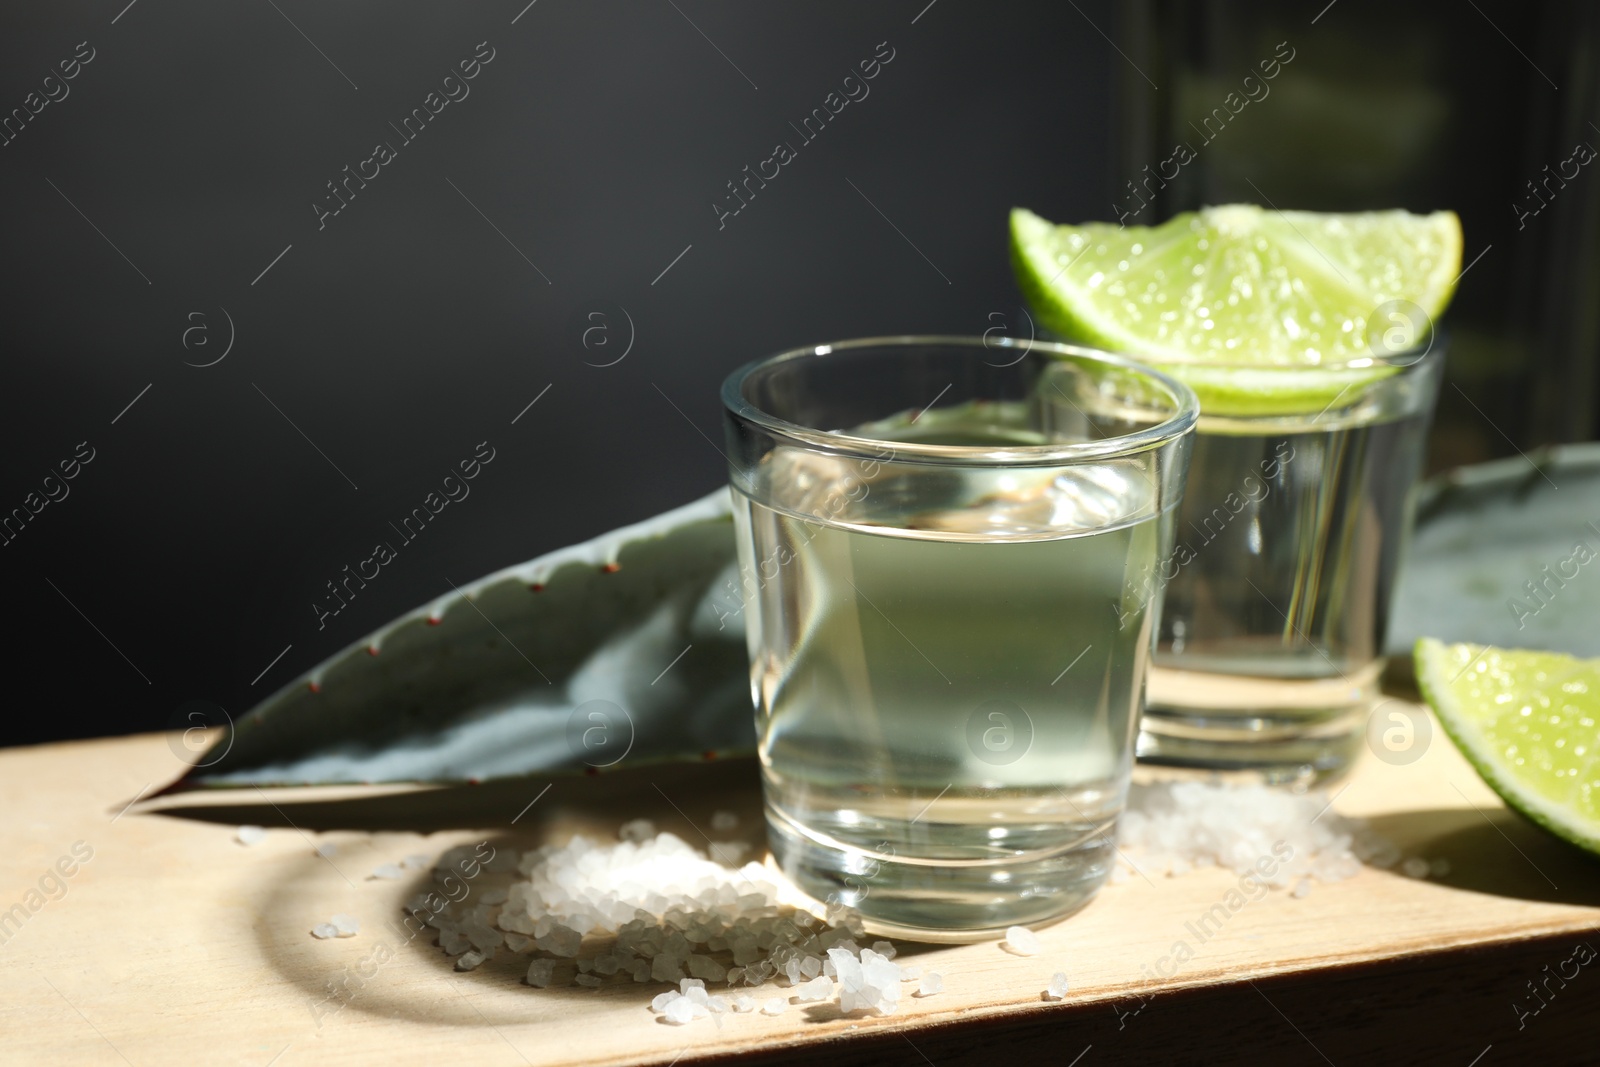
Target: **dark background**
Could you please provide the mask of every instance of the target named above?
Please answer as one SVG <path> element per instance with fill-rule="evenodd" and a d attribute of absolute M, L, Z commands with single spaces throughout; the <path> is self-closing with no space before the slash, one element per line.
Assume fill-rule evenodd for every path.
<path fill-rule="evenodd" d="M 776 5 L 709 2 L 306 3 L 99 0 L 9 7 L 0 20 L 0 112 L 9 113 L 85 40 L 95 57 L 0 153 L 5 356 L 0 371 L 0 513 L 10 512 L 85 440 L 96 458 L 0 552 L 7 595 L 5 743 L 163 728 L 186 700 L 212 700 L 236 715 L 327 656 L 454 584 L 688 501 L 723 481 L 717 385 L 736 364 L 792 346 L 859 335 L 1021 328 L 1006 246 L 1005 211 L 1019 204 L 1061 221 L 1116 218 L 1112 203 L 1144 164 L 1170 155 L 1172 131 L 1212 106 L 1282 39 L 1297 51 L 1270 98 L 1251 108 L 1139 222 L 1222 200 L 1257 200 L 1248 178 L 1280 208 L 1460 210 L 1471 267 L 1457 299 L 1450 373 L 1434 442 L 1434 468 L 1594 436 L 1600 194 L 1595 163 L 1519 231 L 1513 202 L 1580 138 L 1600 146 L 1595 7 L 1571 3 L 1169 2 L 976 5 L 962 0 Z M 349 606 L 320 629 L 311 603 L 484 440 L 496 458 Z M 812 144 L 791 129 L 884 41 L 895 57 Z M 391 129 L 484 41 L 494 60 L 408 145 Z M 799 156 L 720 230 L 714 204 L 782 140 Z M 320 231 L 313 205 L 383 140 L 398 156 Z"/>

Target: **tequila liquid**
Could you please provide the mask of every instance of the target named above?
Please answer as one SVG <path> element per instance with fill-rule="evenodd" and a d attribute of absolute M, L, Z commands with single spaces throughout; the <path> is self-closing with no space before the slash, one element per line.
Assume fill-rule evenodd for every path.
<path fill-rule="evenodd" d="M 1345 769 L 1357 748 L 1376 688 L 1390 599 L 1407 519 L 1407 496 L 1422 463 L 1428 408 L 1385 419 L 1282 420 L 1270 428 L 1203 417 L 1195 439 L 1184 500 L 1178 509 L 1172 554 L 1162 565 L 1166 596 L 1139 750 L 1140 759 L 1215 769 L 1251 770 L 1270 780 L 1321 778 Z"/>
<path fill-rule="evenodd" d="M 980 471 L 904 466 L 879 474 L 814 453 L 781 449 L 767 458 L 759 501 L 735 493 L 759 738 L 771 844 L 787 875 L 814 898 L 858 909 L 873 928 L 931 938 L 966 939 L 1063 914 L 1090 898 L 1108 873 L 1116 820 L 1123 804 L 1155 623 L 1151 592 L 1140 580 L 1157 565 L 1163 531 L 1150 482 L 1110 464 Z M 986 444 L 984 430 L 946 423 L 934 443 Z"/>

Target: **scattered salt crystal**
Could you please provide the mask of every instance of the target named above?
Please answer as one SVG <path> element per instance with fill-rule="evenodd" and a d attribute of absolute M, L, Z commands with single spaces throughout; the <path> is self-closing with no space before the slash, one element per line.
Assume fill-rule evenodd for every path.
<path fill-rule="evenodd" d="M 1401 873 L 1407 877 L 1417 879 L 1426 878 L 1430 872 L 1430 865 L 1428 861 L 1419 857 L 1408 857 L 1401 864 Z"/>
<path fill-rule="evenodd" d="M 535 943 L 531 939 L 518 933 L 507 933 L 505 937 L 505 945 L 510 951 L 518 953 L 525 951 Z"/>
<path fill-rule="evenodd" d="M 386 863 L 374 868 L 369 874 L 368 879 L 395 880 L 402 878 L 404 872 L 398 864 Z"/>
<path fill-rule="evenodd" d="M 705 989 L 705 984 L 703 980 L 696 978 L 685 978 L 680 981 L 679 986 L 680 993 L 688 996 L 689 990 L 699 988 L 703 993 Z"/>
<path fill-rule="evenodd" d="M 699 954 L 691 954 L 688 959 L 687 968 L 690 974 L 697 978 L 718 981 L 725 979 L 728 970 L 715 960 L 707 956 Z"/>
<path fill-rule="evenodd" d="M 431 857 L 426 854 L 416 853 L 405 856 L 401 862 L 402 867 L 409 870 L 420 870 L 428 868 L 431 863 Z"/>
<path fill-rule="evenodd" d="M 1015 954 L 1026 956 L 1037 955 L 1043 951 L 1043 946 L 1041 941 L 1031 929 L 1020 926 L 1010 926 L 1005 932 L 1005 946 Z"/>
<path fill-rule="evenodd" d="M 833 982 L 825 976 L 818 976 L 798 986 L 796 990 L 796 1000 L 800 1003 L 816 1002 L 828 999 L 833 994 Z"/>
<path fill-rule="evenodd" d="M 318 923 L 310 931 L 313 937 L 320 939 L 327 939 L 340 936 L 337 928 L 332 923 Z"/>
<path fill-rule="evenodd" d="M 720 1014 L 729 1012 L 731 1008 L 730 1003 L 725 997 L 718 995 L 712 995 L 707 998 L 706 1006 L 708 1010 L 715 1014 Z"/>
<path fill-rule="evenodd" d="M 814 956 L 808 955 L 800 961 L 799 968 L 800 974 L 807 979 L 813 979 L 820 975 L 822 968 L 822 960 Z"/>
<path fill-rule="evenodd" d="M 681 995 L 675 991 L 669 991 L 657 995 L 652 1000 L 650 1006 L 651 1010 L 657 1013 L 662 1012 L 667 1004 Z"/>
<path fill-rule="evenodd" d="M 828 958 L 834 969 L 834 976 L 846 990 L 855 990 L 861 988 L 864 983 L 864 977 L 859 960 L 848 950 L 836 947 L 828 950 Z"/>
<path fill-rule="evenodd" d="M 603 984 L 603 979 L 597 976 L 588 974 L 580 974 L 574 977 L 574 982 L 578 985 L 592 988 L 597 987 Z"/>
<path fill-rule="evenodd" d="M 782 1014 L 788 1008 L 788 1002 L 784 999 L 780 997 L 773 997 L 762 1002 L 761 1009 L 763 1014 L 774 1016 Z"/>
<path fill-rule="evenodd" d="M 455 969 L 459 971 L 470 971 L 475 969 L 487 960 L 488 955 L 478 951 L 468 951 L 457 958 L 455 962 Z"/>
<path fill-rule="evenodd" d="M 695 1005 L 685 997 L 680 995 L 667 1003 L 663 1010 L 663 1016 L 668 1022 L 678 1025 L 685 1025 L 695 1017 Z"/>
<path fill-rule="evenodd" d="M 731 831 L 737 828 L 739 821 L 736 814 L 726 811 L 718 811 L 713 813 L 710 822 L 711 827 L 714 831 L 723 832 Z"/>
<path fill-rule="evenodd" d="M 353 916 L 343 913 L 335 913 L 330 920 L 339 937 L 353 937 L 359 932 L 359 920 Z"/>
<path fill-rule="evenodd" d="M 881 940 L 873 943 L 871 949 L 888 959 L 895 958 L 897 951 L 891 942 Z"/>
<path fill-rule="evenodd" d="M 636 960 L 632 966 L 632 974 L 633 980 L 637 983 L 643 983 L 650 980 L 650 965 L 648 961 L 642 960 Z"/>
<path fill-rule="evenodd" d="M 640 843 L 645 842 L 655 836 L 655 826 L 649 819 L 640 818 L 625 823 L 619 828 L 618 836 L 623 842 Z"/>
<path fill-rule="evenodd" d="M 530 985 L 541 988 L 549 986 L 552 981 L 555 962 L 548 959 L 536 959 L 531 962 L 528 969 L 526 979 Z"/>
<path fill-rule="evenodd" d="M 235 838 L 238 843 L 245 846 L 252 846 L 265 840 L 267 836 L 266 830 L 261 825 L 240 825 L 235 831 Z"/>
<path fill-rule="evenodd" d="M 1117 866 L 1110 879 L 1117 883 L 1131 874 L 1179 876 L 1195 868 L 1214 866 L 1252 876 L 1270 888 L 1287 889 L 1308 876 L 1315 881 L 1336 882 L 1356 876 L 1364 863 L 1382 869 L 1401 862 L 1399 850 L 1372 831 L 1364 821 L 1338 815 L 1326 793 L 1307 789 L 1301 784 L 1289 789 L 1257 785 L 1222 785 L 1194 780 L 1134 785 L 1120 823 L 1120 844 L 1127 867 Z"/>
<path fill-rule="evenodd" d="M 322 858 L 330 859 L 337 855 L 337 846 L 331 843 L 318 844 L 314 851 L 315 855 Z"/>
<path fill-rule="evenodd" d="M 1052 976 L 1045 993 L 1047 999 L 1060 1001 L 1064 999 L 1068 991 L 1068 978 L 1064 972 L 1056 972 Z"/>
<path fill-rule="evenodd" d="M 1311 891 L 1311 880 L 1308 878 L 1301 878 L 1297 883 L 1291 893 L 1291 897 L 1298 899 L 1302 899 L 1309 895 Z"/>
<path fill-rule="evenodd" d="M 576 957 L 582 940 L 581 934 L 564 925 L 557 924 L 545 935 L 537 939 L 538 946 L 554 955 L 569 958 Z"/>
<path fill-rule="evenodd" d="M 922 973 L 922 969 L 918 966 L 903 967 L 901 973 L 901 978 L 902 982 L 915 980 L 921 977 Z"/>
<path fill-rule="evenodd" d="M 929 972 L 921 978 L 917 992 L 917 996 L 927 996 L 939 993 L 943 991 L 942 975 L 936 972 Z"/>
<path fill-rule="evenodd" d="M 504 935 L 490 927 L 479 924 L 474 924 L 463 929 L 463 933 L 467 936 L 474 948 L 482 951 L 491 952 L 505 943 Z"/>

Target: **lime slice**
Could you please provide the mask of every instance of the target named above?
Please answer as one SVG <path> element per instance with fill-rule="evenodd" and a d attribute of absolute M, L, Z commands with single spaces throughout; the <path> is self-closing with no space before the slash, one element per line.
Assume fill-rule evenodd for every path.
<path fill-rule="evenodd" d="M 1059 227 L 1021 208 L 1011 212 L 1011 249 L 1018 282 L 1043 325 L 1064 338 L 1128 354 L 1160 366 L 1194 387 L 1206 415 L 1291 415 L 1324 407 L 1350 389 L 1385 377 L 1397 368 L 1376 358 L 1426 344 L 1433 323 L 1448 304 L 1462 265 L 1459 218 L 1449 211 L 1420 216 L 1401 211 L 1348 214 L 1268 211 L 1252 205 L 1228 205 L 1179 215 L 1156 227 L 1122 227 L 1108 222 Z"/>
<path fill-rule="evenodd" d="M 1448 645 L 1426 637 L 1416 644 L 1415 663 L 1422 692 L 1463 754 L 1507 804 L 1563 838 L 1593 853 L 1600 852 L 1600 659 L 1585 660 L 1559 653 L 1508 650 L 1468 644 Z"/>

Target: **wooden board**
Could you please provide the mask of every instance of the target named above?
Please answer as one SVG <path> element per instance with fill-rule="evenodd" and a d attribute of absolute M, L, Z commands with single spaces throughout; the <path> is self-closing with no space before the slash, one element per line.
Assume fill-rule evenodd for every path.
<path fill-rule="evenodd" d="M 1237 881 L 1218 870 L 1110 885 L 1079 915 L 1041 932 L 1046 954 L 1022 960 L 991 944 L 902 949 L 945 976 L 943 995 L 906 999 L 897 1015 L 840 1017 L 836 1005 L 793 1006 L 779 1018 L 740 1015 L 673 1028 L 647 1010 L 656 984 L 538 990 L 521 983 L 522 957 L 506 957 L 462 975 L 436 947 L 403 940 L 386 922 L 429 875 L 411 871 L 401 882 L 366 879 L 375 865 L 469 841 L 520 845 L 642 815 L 696 843 L 713 810 L 734 809 L 747 827 L 759 825 L 759 790 L 749 761 L 633 770 L 591 778 L 559 779 L 529 808 L 545 781 L 440 789 L 245 791 L 125 805 L 177 775 L 176 736 L 154 735 L 0 751 L 0 792 L 7 845 L 0 862 L 0 988 L 0 1060 L 9 1063 L 251 1064 L 372 1063 L 683 1064 L 734 1057 L 765 1062 L 954 1064 L 972 1062 L 1246 1062 L 1273 1056 L 1278 1063 L 1581 1063 L 1600 1059 L 1600 962 L 1561 980 L 1580 941 L 1600 950 L 1600 864 L 1509 814 L 1436 728 L 1429 751 L 1411 766 L 1389 766 L 1368 757 L 1335 798 L 1339 812 L 1366 817 L 1410 853 L 1449 860 L 1449 874 L 1429 882 L 1375 869 L 1297 900 L 1280 891 L 1248 905 L 1202 943 L 1188 928 Z M 361 935 L 318 942 L 307 931 L 337 911 L 360 917 Z M 1196 954 L 1168 979 L 1147 977 L 1182 939 Z M 234 842 L 234 826 L 248 822 L 271 827 L 267 841 L 249 848 Z M 1066 1003 L 1044 1003 L 1041 991 L 1059 969 L 1073 986 Z M 313 842 L 338 846 L 331 860 L 315 855 Z"/>

